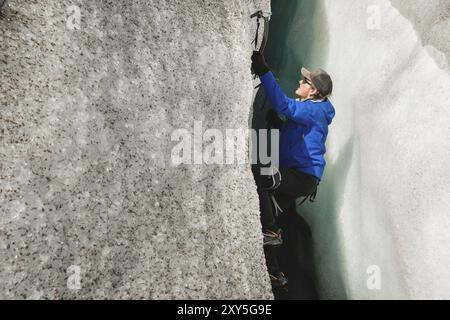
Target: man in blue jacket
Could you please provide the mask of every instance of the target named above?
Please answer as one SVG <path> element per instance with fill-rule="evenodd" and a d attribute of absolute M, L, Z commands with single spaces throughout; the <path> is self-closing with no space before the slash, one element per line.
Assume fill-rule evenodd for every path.
<path fill-rule="evenodd" d="M 311 195 L 315 192 L 324 172 L 325 164 L 324 155 L 326 151 L 325 144 L 328 133 L 328 128 L 335 114 L 334 108 L 328 98 L 332 93 L 333 85 L 330 76 L 324 71 L 320 69 L 310 71 L 304 68 L 300 69 L 303 77 L 296 92 L 297 99 L 288 98 L 279 86 L 260 52 L 254 51 L 252 58 L 252 69 L 260 78 L 263 87 L 275 111 L 268 114 L 271 121 L 281 124 L 279 147 L 280 169 L 272 176 L 262 175 L 257 165 L 252 167 L 260 200 L 260 207 L 265 246 L 278 246 L 282 244 L 281 231 L 277 224 L 273 208 L 282 212 L 292 207 L 298 197 Z M 283 124 L 275 113 L 281 113 L 287 120 Z M 274 198 L 274 206 L 272 206 L 272 194 Z M 275 185 L 271 184 L 274 181 L 279 181 Z M 271 191 L 267 190 L 270 185 Z"/>

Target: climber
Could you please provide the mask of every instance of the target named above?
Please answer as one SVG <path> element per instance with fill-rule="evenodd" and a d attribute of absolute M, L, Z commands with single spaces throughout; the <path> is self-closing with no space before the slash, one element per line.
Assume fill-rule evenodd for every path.
<path fill-rule="evenodd" d="M 252 166 L 260 202 L 261 220 L 264 238 L 264 246 L 278 246 L 282 244 L 281 229 L 277 226 L 275 213 L 284 211 L 291 207 L 300 196 L 314 196 L 325 167 L 325 143 L 330 125 L 335 114 L 334 108 L 328 98 L 332 92 L 332 81 L 330 77 L 325 71 L 318 69 L 311 72 L 304 68 L 300 69 L 303 76 L 295 93 L 298 99 L 291 99 L 286 96 L 277 83 L 264 58 L 262 53 L 254 51 L 252 57 L 252 68 L 259 77 L 266 93 L 275 111 L 269 111 L 266 118 L 273 127 L 281 128 L 279 146 L 280 168 L 274 168 L 272 176 L 263 175 L 258 165 Z M 284 123 L 278 116 L 276 112 L 281 114 L 288 120 Z"/>

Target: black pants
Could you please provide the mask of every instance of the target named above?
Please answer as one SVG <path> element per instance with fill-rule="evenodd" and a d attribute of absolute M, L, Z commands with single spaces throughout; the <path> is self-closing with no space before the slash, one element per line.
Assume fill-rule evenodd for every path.
<path fill-rule="evenodd" d="M 316 178 L 308 174 L 300 172 L 291 168 L 280 167 L 279 171 L 281 175 L 281 180 L 274 190 L 270 191 L 266 189 L 273 184 L 273 176 L 261 175 L 261 167 L 257 165 L 253 165 L 252 170 L 255 180 L 259 197 L 262 228 L 277 231 L 278 229 L 272 201 L 271 194 L 275 197 L 276 201 L 283 211 L 285 211 L 293 205 L 298 197 L 310 195 L 316 188 L 318 182 Z"/>
<path fill-rule="evenodd" d="M 275 299 L 319 299 L 315 286 L 314 280 L 313 257 L 311 249 L 311 232 L 306 221 L 296 213 L 296 201 L 298 197 L 310 195 L 317 187 L 317 179 L 310 175 L 298 172 L 294 169 L 280 167 L 281 181 L 276 189 L 268 191 L 267 188 L 272 185 L 274 180 L 269 176 L 261 175 L 260 167 L 254 165 L 252 169 L 255 179 L 260 202 L 261 220 L 263 229 L 267 229 L 275 231 L 281 227 L 283 231 L 283 244 L 280 248 L 268 246 L 264 247 L 266 262 L 269 273 L 275 275 L 282 270 L 289 280 L 288 291 L 278 288 L 274 290 Z M 275 218 L 271 194 L 273 194 L 283 213 Z"/>
<path fill-rule="evenodd" d="M 290 299 L 299 300 L 310 299 L 314 300 L 319 298 L 315 280 L 315 269 L 314 269 L 312 236 L 310 228 L 308 224 L 300 215 L 296 213 L 296 209 L 294 205 L 279 217 L 278 222 L 283 231 L 283 245 L 278 248 L 272 248 L 272 251 L 265 251 L 266 259 L 269 272 L 283 271 L 288 280 L 288 290 L 276 289 L 273 291 L 275 299 L 280 300 Z"/>

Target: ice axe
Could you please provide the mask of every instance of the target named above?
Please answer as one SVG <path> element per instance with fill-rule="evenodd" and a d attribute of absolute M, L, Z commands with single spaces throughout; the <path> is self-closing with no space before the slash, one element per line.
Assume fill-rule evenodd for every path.
<path fill-rule="evenodd" d="M 264 12 L 260 10 L 251 15 L 250 18 L 257 18 L 257 26 L 255 38 L 252 43 L 255 43 L 255 50 L 257 49 L 258 43 L 258 39 L 260 24 L 260 19 L 264 19 L 264 29 L 263 38 L 261 42 L 260 48 L 257 50 L 261 53 L 263 53 L 266 46 L 269 33 L 269 24 L 271 13 L 269 12 Z"/>
<path fill-rule="evenodd" d="M 269 33 L 269 24 L 270 20 L 271 12 L 265 12 L 261 10 L 259 10 L 251 15 L 250 14 L 250 19 L 257 18 L 257 27 L 255 37 L 252 43 L 255 43 L 255 50 L 259 51 L 262 55 L 264 51 L 266 46 Z M 257 49 L 258 45 L 258 40 L 260 24 L 260 19 L 264 19 L 264 31 L 262 40 L 259 49 Z M 257 77 L 253 70 L 252 71 L 253 76 L 254 74 L 254 80 Z M 260 85 L 259 85 L 254 89 L 259 88 Z"/>

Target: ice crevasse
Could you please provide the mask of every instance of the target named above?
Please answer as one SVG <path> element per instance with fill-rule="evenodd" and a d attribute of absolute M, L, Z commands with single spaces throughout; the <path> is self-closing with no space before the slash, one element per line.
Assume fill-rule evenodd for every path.
<path fill-rule="evenodd" d="M 300 212 L 308 221 L 312 229 L 319 289 L 323 298 L 386 299 L 429 299 L 450 298 L 450 232 L 450 172 L 449 168 L 450 152 L 450 75 L 449 71 L 450 43 L 450 6 L 448 1 L 383 1 L 321 0 L 311 6 L 311 1 L 298 1 L 283 27 L 285 33 L 275 49 L 269 47 L 269 53 L 279 74 L 281 83 L 291 93 L 299 78 L 299 63 L 311 68 L 322 67 L 330 73 L 334 81 L 334 93 L 332 99 L 337 114 L 331 127 L 327 143 L 327 165 L 316 202 L 302 207 Z M 274 11 L 282 11 L 282 7 L 274 7 Z"/>

